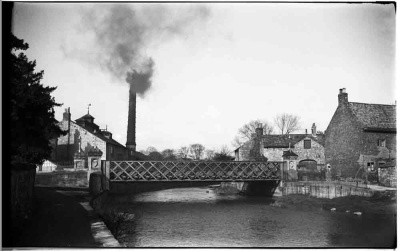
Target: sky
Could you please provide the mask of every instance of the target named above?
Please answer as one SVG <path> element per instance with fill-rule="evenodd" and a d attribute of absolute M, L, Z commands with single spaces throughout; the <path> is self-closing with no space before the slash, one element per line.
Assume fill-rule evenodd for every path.
<path fill-rule="evenodd" d="M 149 77 L 143 81 L 144 87 L 138 87 L 136 123 L 136 138 L 137 150 L 143 150 L 151 146 L 161 151 L 167 148 L 175 149 L 197 143 L 215 151 L 225 144 L 233 150 L 232 142 L 240 127 L 254 119 L 268 120 L 272 125 L 275 116 L 282 113 L 296 114 L 301 118 L 301 134 L 315 123 L 319 132 L 326 129 L 337 107 L 339 88 L 346 88 L 350 102 L 394 104 L 396 99 L 395 72 L 395 14 L 394 5 L 330 3 L 135 3 L 128 4 L 79 3 L 15 3 L 13 21 L 13 33 L 29 44 L 29 49 L 25 52 L 30 60 L 36 60 L 36 71 L 44 70 L 43 85 L 58 87 L 53 93 L 56 102 L 64 104 L 56 109 L 56 119 L 61 120 L 64 109 L 70 107 L 72 119 L 76 120 L 86 114 L 90 103 L 90 113 L 101 128 L 111 131 L 115 140 L 125 145 L 127 130 L 129 91 L 131 82 L 127 81 L 127 74 L 144 74 Z"/>

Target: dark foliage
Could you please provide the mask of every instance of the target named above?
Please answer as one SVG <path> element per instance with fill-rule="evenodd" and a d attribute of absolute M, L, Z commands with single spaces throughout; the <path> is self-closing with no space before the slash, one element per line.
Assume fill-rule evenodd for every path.
<path fill-rule="evenodd" d="M 41 164 L 44 160 L 50 156 L 52 149 L 50 144 L 50 140 L 56 138 L 61 134 L 65 134 L 56 124 L 53 107 L 61 105 L 56 103 L 51 94 L 57 87 L 46 87 L 41 84 L 44 72 L 35 72 L 36 61 L 29 61 L 25 54 L 21 52 L 28 49 L 29 45 L 22 40 L 10 33 L 10 42 L 11 48 L 9 52 L 11 54 L 10 81 L 9 85 L 10 89 L 10 119 L 11 155 L 11 163 L 14 168 L 26 168 L 32 164 Z"/>
<path fill-rule="evenodd" d="M 214 156 L 213 160 L 216 161 L 222 161 L 220 162 L 229 161 L 234 161 L 235 158 L 225 153 L 216 153 Z"/>

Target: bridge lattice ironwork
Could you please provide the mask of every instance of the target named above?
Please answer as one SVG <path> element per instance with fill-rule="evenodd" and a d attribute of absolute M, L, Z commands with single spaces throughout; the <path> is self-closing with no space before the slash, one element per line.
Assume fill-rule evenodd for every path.
<path fill-rule="evenodd" d="M 110 181 L 124 182 L 137 181 L 238 181 L 277 180 L 281 179 L 281 172 L 282 162 L 246 162 L 242 161 L 228 162 L 186 161 L 107 161 L 109 166 L 109 175 Z"/>

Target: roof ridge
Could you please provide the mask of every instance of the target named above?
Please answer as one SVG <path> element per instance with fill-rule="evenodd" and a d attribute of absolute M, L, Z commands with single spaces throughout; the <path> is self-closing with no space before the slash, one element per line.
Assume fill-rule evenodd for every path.
<path fill-rule="evenodd" d="M 372 103 L 368 103 L 354 102 L 347 102 L 350 103 L 359 104 L 372 105 L 387 106 L 391 106 L 396 107 L 396 105 L 386 104 L 382 104 Z"/>

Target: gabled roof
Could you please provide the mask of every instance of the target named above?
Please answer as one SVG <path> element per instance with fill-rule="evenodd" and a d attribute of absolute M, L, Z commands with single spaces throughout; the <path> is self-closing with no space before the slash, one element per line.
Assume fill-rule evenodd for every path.
<path fill-rule="evenodd" d="M 318 133 L 315 137 L 311 134 L 287 134 L 285 135 L 263 135 L 263 144 L 264 148 L 288 148 L 290 143 L 290 147 L 293 148 L 295 144 L 307 137 L 308 137 L 314 140 L 323 146 L 324 146 L 324 135 Z"/>
<path fill-rule="evenodd" d="M 394 105 L 371 104 L 363 103 L 349 102 L 349 107 L 352 112 L 365 129 L 396 129 L 396 106 Z"/>
<path fill-rule="evenodd" d="M 101 134 L 103 133 L 99 131 L 100 132 L 94 133 L 92 132 L 86 128 L 71 120 L 71 122 L 80 127 L 84 129 L 88 132 L 99 138 L 107 143 L 118 146 L 126 148 L 125 147 L 125 146 L 121 144 L 113 139 L 109 139 Z"/>

